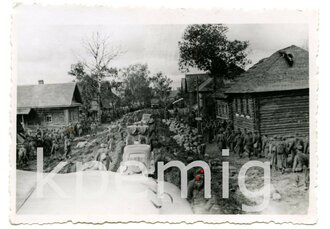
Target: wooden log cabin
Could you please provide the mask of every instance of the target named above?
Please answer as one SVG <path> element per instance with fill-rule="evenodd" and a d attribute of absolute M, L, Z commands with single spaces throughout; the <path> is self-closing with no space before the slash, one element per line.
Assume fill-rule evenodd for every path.
<path fill-rule="evenodd" d="M 45 84 L 40 80 L 38 85 L 23 85 L 17 87 L 17 121 L 23 128 L 27 127 L 32 129 L 38 126 L 43 127 L 51 127 L 53 128 L 65 126 L 71 123 L 73 124 L 79 121 L 79 108 L 82 104 L 82 98 L 79 89 L 75 83 Z"/>
<path fill-rule="evenodd" d="M 269 136 L 280 135 L 298 135 L 308 136 L 309 132 L 309 52 L 297 46 L 291 46 L 276 52 L 269 57 L 261 60 L 247 71 L 236 78 L 235 83 L 228 88 L 225 93 L 228 97 L 228 103 L 231 104 L 232 113 L 231 118 L 235 128 L 246 129 L 253 132 L 257 130 L 260 134 Z"/>

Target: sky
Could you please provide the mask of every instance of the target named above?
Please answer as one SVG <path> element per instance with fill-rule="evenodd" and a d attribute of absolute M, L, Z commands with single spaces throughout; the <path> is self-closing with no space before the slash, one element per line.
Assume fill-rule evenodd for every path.
<path fill-rule="evenodd" d="M 75 7 L 52 7 L 30 6 L 19 6 L 15 8 L 14 19 L 13 42 L 16 52 L 17 83 L 21 85 L 26 84 L 35 84 L 41 79 L 48 83 L 72 82 L 73 77 L 67 74 L 71 65 L 89 56 L 83 47 L 83 41 L 90 38 L 92 34 L 98 32 L 104 36 L 109 36 L 109 43 L 115 48 L 121 50 L 122 54 L 115 59 L 111 65 L 118 68 L 126 67 L 135 63 L 147 64 L 151 73 L 162 71 L 173 80 L 173 88 L 180 87 L 180 79 L 184 77 L 184 73 L 180 72 L 178 68 L 179 51 L 178 44 L 188 23 L 181 19 L 184 15 L 165 14 L 168 18 L 159 20 L 154 14 L 142 14 L 141 12 L 127 13 L 127 8 L 124 12 L 100 7 L 83 8 Z M 229 29 L 227 36 L 229 40 L 246 40 L 250 42 L 248 57 L 252 62 L 247 69 L 261 59 L 269 56 L 278 50 L 294 44 L 308 50 L 308 25 L 301 23 L 290 23 L 268 24 L 255 23 L 251 24 L 243 23 L 225 23 Z M 160 15 L 164 18 L 164 12 Z"/>

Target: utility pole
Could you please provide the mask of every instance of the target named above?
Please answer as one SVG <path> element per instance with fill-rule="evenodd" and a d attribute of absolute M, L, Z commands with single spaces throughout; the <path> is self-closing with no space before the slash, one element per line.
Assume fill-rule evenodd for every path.
<path fill-rule="evenodd" d="M 102 113 L 101 106 L 101 80 L 99 76 L 98 77 L 97 81 L 98 79 L 98 104 L 97 119 L 98 119 L 97 121 L 100 125 L 101 123 L 101 111 Z"/>
<path fill-rule="evenodd" d="M 200 124 L 201 120 L 200 111 L 200 104 L 199 91 L 198 78 L 198 74 L 196 77 L 196 87 L 197 97 L 196 95 L 197 99 L 197 122 L 198 132 L 200 135 L 201 131 L 201 124 L 200 126 L 201 122 Z"/>

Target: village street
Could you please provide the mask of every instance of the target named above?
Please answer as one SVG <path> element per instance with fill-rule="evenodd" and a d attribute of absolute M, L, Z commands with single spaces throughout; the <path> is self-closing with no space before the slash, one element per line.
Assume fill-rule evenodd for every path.
<path fill-rule="evenodd" d="M 242 165 L 251 159 L 245 157 L 242 158 L 232 153 L 227 157 L 222 157 L 216 142 L 206 143 L 205 154 L 209 156 L 206 162 L 210 165 L 212 173 L 211 188 L 212 195 L 211 199 L 204 198 L 204 188 L 197 188 L 192 191 L 192 196 L 189 200 L 191 208 L 195 214 L 235 214 L 244 213 L 241 209 L 241 204 L 253 205 L 262 200 L 259 196 L 252 200 L 246 198 L 239 190 L 237 183 L 238 173 Z M 65 174 L 71 174 L 77 172 L 76 162 L 85 163 L 95 161 L 97 156 L 98 151 L 102 145 L 107 143 L 107 137 L 110 133 L 114 135 L 116 139 L 114 149 L 111 153 L 112 162 L 109 169 L 110 171 L 117 172 L 119 166 L 123 159 L 123 148 L 125 144 L 121 137 L 122 133 L 129 133 L 128 128 L 118 129 L 118 124 L 123 123 L 132 117 L 136 120 L 140 119 L 144 113 L 157 113 L 156 110 L 142 110 L 127 114 L 122 118 L 112 124 L 99 126 L 97 132 L 94 137 L 89 135 L 73 138 L 72 153 L 70 159 L 64 159 L 59 155 L 44 158 L 44 173 L 50 172 L 61 162 L 66 162 L 66 166 L 58 173 Z M 271 190 L 271 202 L 268 207 L 257 214 L 302 214 L 306 212 L 308 205 L 308 192 L 304 191 L 303 178 L 303 174 L 299 173 L 294 174 L 290 173 L 283 174 L 279 171 L 273 171 L 271 178 L 272 189 Z M 154 149 L 154 158 L 161 158 L 157 160 L 167 162 L 177 160 L 184 162 L 187 166 L 187 153 L 195 160 L 200 159 L 198 155 L 194 156 L 187 152 L 176 144 L 173 138 L 175 133 L 171 132 L 166 125 L 163 124 L 160 118 L 155 118 L 156 138 L 158 142 Z M 17 207 L 22 207 L 29 197 L 35 191 L 36 179 L 31 172 L 19 172 L 17 179 L 18 190 L 17 195 L 18 200 Z M 247 173 L 245 178 L 247 188 L 251 190 L 255 190 L 263 187 L 263 171 L 259 168 L 251 168 Z M 222 173 L 221 161 L 228 161 L 230 166 L 230 192 L 228 200 L 221 197 L 222 189 Z M 180 175 L 178 169 L 174 168 L 165 172 L 165 180 L 180 188 Z M 21 168 L 26 171 L 36 171 L 36 160 L 32 160 Z M 194 171 L 199 168 L 195 168 L 187 174 L 194 182 Z M 85 171 L 99 171 L 98 167 L 89 166 Z M 266 161 L 268 159 L 251 158 L 257 160 Z"/>
<path fill-rule="evenodd" d="M 258 33 L 256 38 L 247 36 L 243 39 L 236 35 L 251 29 L 245 25 L 234 26 L 222 24 L 192 24 L 188 25 L 167 25 L 115 26 L 116 40 L 126 42 L 125 47 L 113 42 L 112 37 L 99 31 L 86 36 L 77 50 L 84 51 L 73 60 L 70 56 L 61 78 L 44 74 L 37 78 L 17 86 L 16 145 L 16 212 L 22 214 L 88 214 L 90 208 L 97 214 L 153 214 L 216 214 L 221 215 L 256 214 L 307 214 L 310 207 L 310 158 L 309 55 L 307 42 L 302 38 L 277 44 L 262 42 L 264 33 Z M 267 46 L 260 50 L 256 47 L 262 43 Z M 121 31 L 133 32 L 131 38 Z M 174 38 L 165 46 L 168 37 Z M 99 193 L 94 199 L 92 193 Z M 83 35 L 73 34 L 82 39 Z M 39 199 L 42 189 L 44 195 Z"/>

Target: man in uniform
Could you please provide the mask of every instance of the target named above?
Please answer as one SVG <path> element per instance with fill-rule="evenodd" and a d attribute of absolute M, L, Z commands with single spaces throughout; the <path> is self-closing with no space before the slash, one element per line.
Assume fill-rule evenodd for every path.
<path fill-rule="evenodd" d="M 65 136 L 64 139 L 65 139 L 64 142 L 64 158 L 67 159 L 71 157 L 71 142 L 68 136 Z"/>
<path fill-rule="evenodd" d="M 228 135 L 227 142 L 229 149 L 231 153 L 234 151 L 234 146 L 235 132 L 229 128 L 228 129 Z"/>
<path fill-rule="evenodd" d="M 242 156 L 243 148 L 243 139 L 240 129 L 238 129 L 236 134 L 235 141 L 234 139 L 235 145 L 234 152 L 240 157 Z"/>
<path fill-rule="evenodd" d="M 253 148 L 253 141 L 252 132 L 247 132 L 249 133 L 245 134 L 244 141 L 244 150 L 246 154 L 247 154 L 249 158 L 252 156 Z M 246 133 L 246 130 L 245 131 Z"/>
<path fill-rule="evenodd" d="M 253 137 L 253 148 L 254 156 L 259 157 L 260 159 L 261 155 L 262 141 L 259 133 L 258 132 L 254 132 Z"/>
<path fill-rule="evenodd" d="M 224 133 L 220 130 L 216 137 L 216 141 L 219 149 L 220 151 L 221 153 L 222 151 L 222 149 L 226 147 L 224 146 L 226 146 Z"/>
<path fill-rule="evenodd" d="M 103 163 L 106 168 L 107 172 L 108 171 L 110 167 L 110 163 L 112 163 L 112 158 L 110 156 L 108 148 L 107 150 L 107 145 L 105 144 L 101 144 L 101 148 L 99 149 L 98 150 L 96 156 L 96 160 L 102 163 Z"/>
<path fill-rule="evenodd" d="M 286 152 L 285 139 L 281 137 L 280 136 L 279 141 L 277 144 L 277 169 L 284 173 L 286 166 Z"/>
<path fill-rule="evenodd" d="M 56 154 L 58 150 L 59 147 L 55 138 L 52 140 L 51 153 L 50 151 L 50 156 L 52 159 L 55 155 L 56 157 Z"/>

